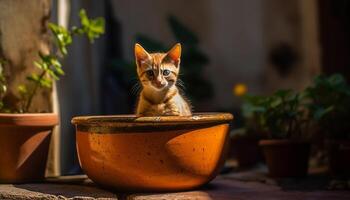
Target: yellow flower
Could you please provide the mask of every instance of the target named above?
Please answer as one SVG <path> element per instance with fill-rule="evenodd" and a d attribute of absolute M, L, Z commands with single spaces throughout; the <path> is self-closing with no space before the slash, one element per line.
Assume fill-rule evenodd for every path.
<path fill-rule="evenodd" d="M 245 84 L 239 83 L 237 84 L 233 87 L 233 94 L 236 96 L 242 96 L 246 94 L 247 92 L 247 86 Z"/>

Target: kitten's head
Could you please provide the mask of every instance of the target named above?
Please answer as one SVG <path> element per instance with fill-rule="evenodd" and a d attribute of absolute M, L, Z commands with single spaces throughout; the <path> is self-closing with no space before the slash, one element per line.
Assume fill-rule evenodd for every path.
<path fill-rule="evenodd" d="M 148 53 L 140 44 L 135 44 L 135 53 L 137 69 L 138 77 L 141 82 L 144 89 L 150 89 L 161 90 L 168 89 L 175 85 L 178 77 L 180 61 L 181 51 L 181 46 L 178 42 L 171 50 L 166 53 Z"/>

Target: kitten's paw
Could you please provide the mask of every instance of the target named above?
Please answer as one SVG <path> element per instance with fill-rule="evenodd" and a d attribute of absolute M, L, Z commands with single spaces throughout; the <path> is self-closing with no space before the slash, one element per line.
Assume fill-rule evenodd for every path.
<path fill-rule="evenodd" d="M 176 115 L 180 115 L 180 112 L 176 110 L 175 111 L 173 110 L 168 110 L 170 111 L 166 111 L 162 114 L 165 115 L 173 116 Z"/>

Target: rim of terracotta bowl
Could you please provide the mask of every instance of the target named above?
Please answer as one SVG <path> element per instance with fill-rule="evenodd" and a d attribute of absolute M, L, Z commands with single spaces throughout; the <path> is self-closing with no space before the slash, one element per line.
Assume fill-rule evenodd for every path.
<path fill-rule="evenodd" d="M 58 114 L 54 113 L 13 113 L 15 114 L 7 113 L 0 113 L 0 126 L 6 125 L 19 126 L 49 126 L 54 126 L 58 124 Z"/>
<path fill-rule="evenodd" d="M 196 128 L 205 126 L 209 126 L 227 123 L 231 122 L 233 119 L 233 115 L 229 113 L 216 113 L 195 113 L 191 116 L 157 116 L 137 117 L 134 115 L 115 115 L 93 116 L 81 116 L 73 117 L 71 123 L 77 126 L 78 130 L 86 132 L 103 133 L 109 133 L 131 131 L 140 131 L 145 132 L 164 129 L 165 130 L 181 129 Z"/>

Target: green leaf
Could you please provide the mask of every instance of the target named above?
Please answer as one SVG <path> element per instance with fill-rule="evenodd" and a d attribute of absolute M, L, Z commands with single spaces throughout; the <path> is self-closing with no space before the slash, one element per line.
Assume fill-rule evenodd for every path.
<path fill-rule="evenodd" d="M 266 108 L 262 106 L 258 106 L 247 103 L 244 103 L 242 106 L 242 111 L 244 116 L 247 117 L 252 117 L 254 114 L 258 113 L 262 113 L 266 111 Z"/>
<path fill-rule="evenodd" d="M 51 57 L 50 62 L 50 64 L 54 66 L 56 68 L 61 68 L 61 64 L 58 60 L 57 58 L 53 57 Z"/>
<path fill-rule="evenodd" d="M 272 98 L 271 101 L 270 106 L 273 108 L 275 108 L 281 105 L 283 102 L 281 98 Z"/>
<path fill-rule="evenodd" d="M 44 70 L 44 71 L 48 69 L 49 68 L 49 64 L 51 64 L 46 62 L 47 61 L 41 60 L 39 61 L 34 61 L 34 65 L 40 69 Z"/>
<path fill-rule="evenodd" d="M 32 75 L 31 73 L 31 75 L 27 77 L 27 80 L 35 82 L 38 82 L 39 80 L 40 79 L 38 75 L 33 73 Z"/>
<path fill-rule="evenodd" d="M 292 90 L 280 90 L 276 91 L 274 95 L 279 97 L 284 98 L 291 94 L 292 92 Z"/>
<path fill-rule="evenodd" d="M 72 43 L 72 39 L 71 35 L 69 31 L 63 27 L 52 23 L 49 23 L 49 28 L 53 34 L 56 39 L 56 44 L 58 45 L 60 52 L 64 55 L 68 54 L 67 53 L 67 49 L 66 47 Z"/>
<path fill-rule="evenodd" d="M 81 34 L 85 33 L 91 43 L 93 43 L 96 38 L 100 37 L 105 31 L 105 22 L 103 18 L 101 17 L 100 17 L 93 19 L 89 19 L 84 9 L 81 9 L 79 13 L 80 20 L 81 24 L 81 28 L 77 28 L 75 27 L 72 29 L 73 33 Z"/>
<path fill-rule="evenodd" d="M 72 29 L 72 33 L 80 35 L 83 35 L 84 34 L 84 30 L 81 28 L 80 28 L 73 26 Z"/>
<path fill-rule="evenodd" d="M 335 74 L 331 76 L 328 78 L 328 81 L 333 85 L 342 85 L 342 84 L 346 83 L 346 81 L 344 77 L 345 76 L 343 76 L 340 74 Z"/>
<path fill-rule="evenodd" d="M 92 20 L 91 19 L 90 25 L 91 31 L 95 33 L 96 34 L 103 34 L 105 32 L 104 25 L 105 27 L 105 22 L 103 18 L 100 17 Z"/>
<path fill-rule="evenodd" d="M 42 63 L 37 61 L 34 61 L 34 64 L 37 68 L 42 69 L 43 69 Z"/>
<path fill-rule="evenodd" d="M 86 13 L 85 9 L 81 9 L 79 12 L 79 16 L 81 21 L 81 24 L 84 26 L 89 26 L 89 20 Z"/>
<path fill-rule="evenodd" d="M 59 78 L 56 74 L 55 71 L 47 70 L 49 71 L 47 71 L 50 77 L 56 80 L 59 80 Z"/>
<path fill-rule="evenodd" d="M 61 68 L 57 67 L 56 69 L 55 67 L 55 73 L 60 76 L 64 75 L 65 74 L 63 70 Z"/>
<path fill-rule="evenodd" d="M 41 80 L 40 78 L 40 86 L 48 88 L 51 88 L 52 82 L 51 80 L 46 78 L 42 78 Z"/>
<path fill-rule="evenodd" d="M 318 107 L 318 109 L 316 109 L 313 115 L 313 117 L 315 120 L 319 120 L 323 118 L 323 117 L 329 113 L 334 110 L 334 106 L 330 106 L 326 108 Z"/>
<path fill-rule="evenodd" d="M 20 95 L 23 96 L 27 95 L 28 93 L 27 87 L 24 85 L 22 84 L 18 86 L 17 89 Z"/>

